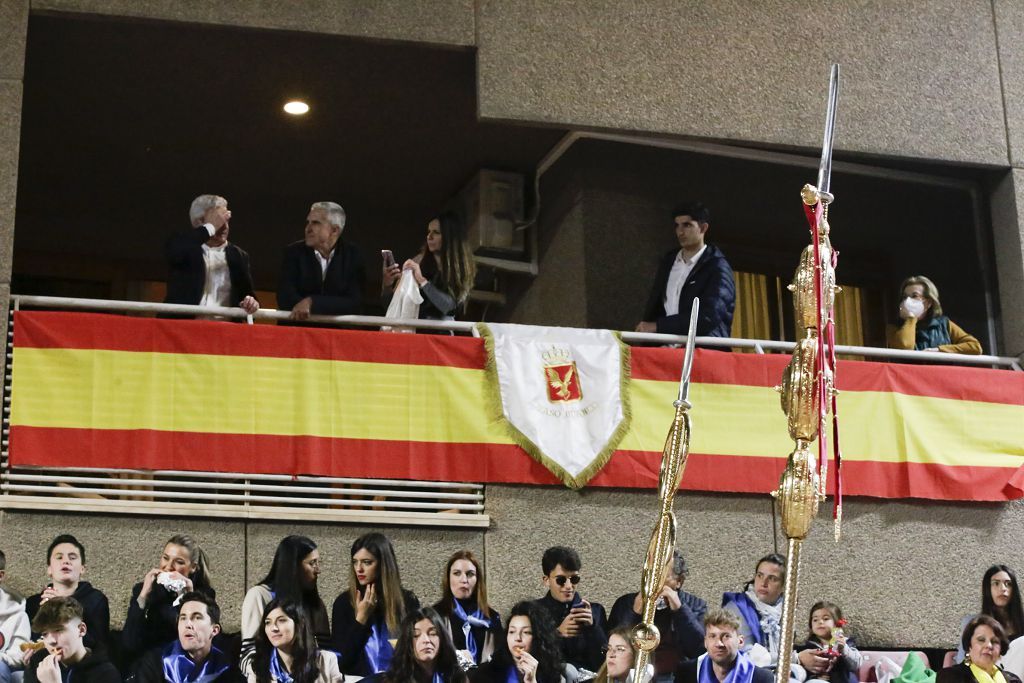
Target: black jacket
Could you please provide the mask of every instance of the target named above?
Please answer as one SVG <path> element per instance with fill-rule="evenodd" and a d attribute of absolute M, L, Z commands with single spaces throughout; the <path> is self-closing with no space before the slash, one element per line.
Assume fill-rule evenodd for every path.
<path fill-rule="evenodd" d="M 165 247 L 165 253 L 169 268 L 165 303 L 198 305 L 201 301 L 205 284 L 206 268 L 202 246 L 209 238 L 209 233 L 203 225 L 188 232 L 176 234 L 167 240 Z M 232 291 L 231 305 L 237 305 L 247 296 L 255 296 L 248 254 L 238 246 L 229 242 L 225 248 L 225 257 L 227 262 Z"/>
<path fill-rule="evenodd" d="M 694 659 L 685 662 L 680 666 L 675 675 L 675 679 L 676 683 L 697 683 L 698 679 L 698 660 Z M 752 683 L 773 683 L 775 676 L 771 670 L 755 667 L 753 672 Z"/>
<path fill-rule="evenodd" d="M 568 638 L 557 635 L 564 661 L 577 668 L 585 668 L 591 671 L 598 671 L 604 660 L 603 649 L 607 642 L 606 629 L 607 620 L 605 608 L 599 603 L 590 602 L 593 625 L 581 627 L 578 635 Z M 561 624 L 572 608 L 572 604 L 555 600 L 549 593 L 535 602 L 546 612 L 556 628 Z"/>
<path fill-rule="evenodd" d="M 121 683 L 121 676 L 117 669 L 110 661 L 102 646 L 90 650 L 82 660 L 70 667 L 60 663 L 61 678 L 63 683 L 68 683 L 72 678 L 75 683 Z M 45 648 L 36 652 L 32 657 L 24 672 L 24 683 L 38 683 L 37 667 L 49 654 Z"/>
<path fill-rule="evenodd" d="M 681 608 L 673 612 L 669 607 L 655 611 L 655 625 L 660 629 L 661 639 L 655 658 L 656 672 L 660 674 L 673 672 L 681 661 L 696 658 L 705 651 L 703 619 L 707 610 L 707 602 L 684 591 L 678 590 Z M 633 626 L 640 622 L 640 615 L 633 611 L 633 603 L 637 593 L 629 593 L 618 598 L 612 608 L 609 618 L 609 630 L 622 626 Z"/>
<path fill-rule="evenodd" d="M 490 619 L 491 625 L 489 629 L 479 626 L 471 626 L 470 631 L 477 646 L 477 665 L 491 657 L 500 641 L 506 637 L 500 614 L 490 607 Z M 443 601 L 439 601 L 433 607 L 449 627 L 449 633 L 456 650 L 467 650 L 466 637 L 463 627 L 464 622 L 452 610 L 448 610 Z M 476 609 L 474 602 L 473 610 L 467 609 L 470 613 Z"/>
<path fill-rule="evenodd" d="M 98 644 L 106 647 L 109 643 L 109 606 L 107 597 L 100 591 L 92 586 L 89 582 L 81 581 L 72 597 L 82 605 L 84 613 L 83 617 L 87 630 L 84 641 L 87 648 L 94 648 Z M 41 604 L 41 593 L 27 598 L 25 609 L 30 621 L 36 616 Z M 37 640 L 40 634 L 33 632 L 32 639 Z"/>
<path fill-rule="evenodd" d="M 139 659 L 130 675 L 125 677 L 126 683 L 165 683 L 166 679 L 164 674 L 163 663 L 164 651 L 168 649 L 166 645 L 149 650 Z M 231 665 L 213 681 L 217 683 L 243 683 L 244 679 L 237 664 L 237 659 L 233 659 Z"/>
<path fill-rule="evenodd" d="M 937 672 L 935 683 L 976 683 L 976 680 L 968 665 L 961 663 L 948 667 L 944 668 Z M 1008 683 L 1021 683 L 1021 679 L 1011 672 L 1001 669 L 1003 675 Z"/>
<path fill-rule="evenodd" d="M 679 248 L 665 254 L 659 263 L 653 287 L 646 306 L 643 321 L 656 322 L 658 333 L 685 335 L 688 331 L 690 312 L 693 298 L 700 297 L 700 310 L 696 333 L 700 336 L 727 337 L 731 335 L 731 327 L 735 305 L 735 285 L 731 268 L 721 251 L 710 243 L 688 276 L 681 290 L 677 315 L 665 316 L 664 301 L 668 279 Z"/>
<path fill-rule="evenodd" d="M 368 671 L 363 655 L 365 646 L 371 634 L 372 623 L 362 624 L 357 621 L 351 603 L 350 594 L 347 589 L 337 597 L 332 606 L 332 650 L 339 652 L 339 667 L 344 674 L 367 676 L 379 672 Z M 402 589 L 405 612 L 407 614 L 420 609 L 420 601 L 412 591 Z M 390 634 L 390 638 L 396 638 L 398 634 Z M 374 618 L 381 618 L 379 614 L 375 614 Z"/>
<path fill-rule="evenodd" d="M 364 261 L 357 247 L 339 239 L 335 247 L 335 252 L 324 275 L 312 247 L 307 247 L 302 240 L 289 244 L 285 251 L 277 292 L 277 305 L 279 310 L 290 310 L 301 300 L 308 296 L 312 298 L 311 314 L 334 315 L 358 314 L 361 309 L 366 276 Z"/>
<path fill-rule="evenodd" d="M 133 587 L 127 614 L 121 634 L 122 659 L 126 669 L 130 669 L 137 659 L 149 649 L 166 645 L 178 638 L 177 624 L 178 616 L 178 608 L 173 604 L 178 596 L 155 582 L 148 597 L 145 609 L 139 607 L 138 600 L 143 583 L 139 581 Z M 205 591 L 213 600 L 216 596 L 216 591 L 212 587 Z"/>

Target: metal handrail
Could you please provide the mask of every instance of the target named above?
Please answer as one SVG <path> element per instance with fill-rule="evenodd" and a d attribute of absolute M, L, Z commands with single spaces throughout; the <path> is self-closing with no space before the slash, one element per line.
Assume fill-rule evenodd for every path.
<path fill-rule="evenodd" d="M 123 312 L 166 313 L 190 315 L 215 316 L 232 319 L 265 320 L 290 320 L 290 312 L 273 309 L 261 309 L 251 316 L 240 308 L 218 307 L 95 299 L 23 295 L 12 294 L 11 299 L 16 310 L 22 305 L 49 308 L 61 308 Z M 836 345 L 837 354 L 889 360 L 906 360 L 935 364 L 948 364 L 1003 367 L 1018 371 L 1024 366 L 1024 357 L 984 355 L 968 355 L 891 349 L 875 347 Z M 395 319 L 378 316 L 344 315 L 340 316 L 311 315 L 307 321 L 326 324 L 375 327 L 385 326 L 443 330 L 480 336 L 476 324 L 472 322 L 410 319 Z M 699 346 L 711 348 L 747 348 L 759 353 L 770 351 L 789 353 L 796 347 L 794 342 L 724 337 L 697 337 L 696 342 Z M 622 339 L 628 343 L 650 343 L 664 345 L 685 344 L 685 336 L 621 331 Z"/>

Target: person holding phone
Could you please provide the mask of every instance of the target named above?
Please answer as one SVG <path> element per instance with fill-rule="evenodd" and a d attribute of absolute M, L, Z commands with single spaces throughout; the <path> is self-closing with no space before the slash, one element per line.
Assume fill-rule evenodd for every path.
<path fill-rule="evenodd" d="M 547 549 L 542 558 L 543 583 L 549 592 L 536 602 L 557 626 L 560 647 L 564 661 L 574 667 L 597 671 L 603 662 L 603 648 L 607 641 L 605 629 L 607 620 L 605 608 L 600 603 L 592 603 L 582 598 L 576 588 L 581 580 L 581 560 L 579 554 L 570 547 L 555 546 Z"/>
<path fill-rule="evenodd" d="M 475 263 L 466 240 L 463 222 L 454 212 L 445 212 L 428 221 L 425 241 L 416 255 L 405 261 L 400 268 L 390 250 L 382 250 L 383 267 L 382 276 L 382 298 L 385 308 L 389 305 L 403 271 L 409 271 L 419 287 L 424 299 L 419 312 L 419 319 L 442 320 L 453 320 L 459 307 L 465 303 L 473 286 L 475 278 Z"/>

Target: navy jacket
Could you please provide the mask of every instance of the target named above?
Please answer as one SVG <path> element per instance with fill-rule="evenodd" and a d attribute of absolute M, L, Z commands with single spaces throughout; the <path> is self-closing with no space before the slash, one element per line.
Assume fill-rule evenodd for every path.
<path fill-rule="evenodd" d="M 335 252 L 324 275 L 312 248 L 300 240 L 288 245 L 285 251 L 277 293 L 277 309 L 290 311 L 298 302 L 308 296 L 312 298 L 311 314 L 338 315 L 358 314 L 361 309 L 366 276 L 364 261 L 357 247 L 339 239 L 335 247 Z"/>
<path fill-rule="evenodd" d="M 700 300 L 700 312 L 695 333 L 700 336 L 731 337 L 731 327 L 735 305 L 735 285 L 731 268 L 721 251 L 713 245 L 709 244 L 688 276 L 681 290 L 677 315 L 665 316 L 664 298 L 670 272 L 679 249 L 675 249 L 665 254 L 659 263 L 655 280 L 645 311 L 643 321 L 656 322 L 658 333 L 685 335 L 688 329 L 692 299 L 698 296 Z"/>
<path fill-rule="evenodd" d="M 207 230 L 203 225 L 190 231 L 174 235 L 166 242 L 165 249 L 169 269 L 166 294 L 164 303 L 198 305 L 201 301 L 205 283 L 206 269 L 202 246 L 210 238 Z M 225 249 L 225 257 L 227 262 L 232 291 L 231 305 L 237 306 L 245 296 L 255 296 L 248 254 L 238 246 L 229 242 Z"/>
<path fill-rule="evenodd" d="M 655 612 L 655 624 L 661 632 L 661 640 L 658 651 L 669 649 L 675 653 L 675 657 L 663 655 L 655 657 L 656 666 L 663 658 L 672 665 L 668 671 L 661 671 L 659 666 L 658 673 L 671 673 L 681 661 L 695 658 L 705 652 L 704 639 L 705 631 L 703 619 L 707 611 L 707 602 L 680 589 L 678 593 L 682 605 L 679 610 L 673 611 L 667 607 Z M 618 598 L 612 608 L 609 618 L 609 630 L 622 626 L 634 626 L 640 622 L 640 615 L 633 612 L 633 604 L 637 593 L 629 593 Z"/>

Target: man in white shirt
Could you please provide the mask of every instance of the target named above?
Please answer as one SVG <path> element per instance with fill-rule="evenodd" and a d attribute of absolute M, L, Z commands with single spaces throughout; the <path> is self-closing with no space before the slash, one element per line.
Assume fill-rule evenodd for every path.
<path fill-rule="evenodd" d="M 710 220 L 710 211 L 698 201 L 678 206 L 672 213 L 676 236 L 680 247 L 669 252 L 661 259 L 643 319 L 636 327 L 636 331 L 683 335 L 688 329 L 692 302 L 695 297 L 700 299 L 696 335 L 727 337 L 731 335 L 731 325 L 735 304 L 735 286 L 732 270 L 719 248 L 705 242 Z"/>
<path fill-rule="evenodd" d="M 207 306 L 239 307 L 251 314 L 260 308 L 254 294 L 248 254 L 236 245 L 228 241 L 231 214 L 225 198 L 207 193 L 196 198 L 190 207 L 191 231 L 172 236 L 165 245 L 169 269 L 165 302 Z"/>
<path fill-rule="evenodd" d="M 344 209 L 336 202 L 323 201 L 312 204 L 307 216 L 303 239 L 286 246 L 278 288 L 277 301 L 279 310 L 290 310 L 292 320 L 305 321 L 312 315 L 337 315 L 358 314 L 361 310 L 366 278 L 364 261 L 357 247 L 341 237 L 347 220 Z"/>

